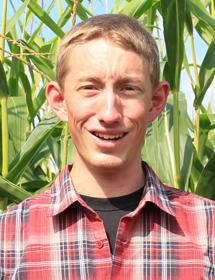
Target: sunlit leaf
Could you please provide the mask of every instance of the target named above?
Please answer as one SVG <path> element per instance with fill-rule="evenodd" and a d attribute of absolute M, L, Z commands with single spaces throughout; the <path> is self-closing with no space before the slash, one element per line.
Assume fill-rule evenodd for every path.
<path fill-rule="evenodd" d="M 58 125 L 60 121 L 55 117 L 51 116 L 49 116 L 39 123 L 38 125 L 32 132 L 25 143 L 22 147 L 20 154 L 14 165 L 10 170 L 10 171 L 7 176 L 7 179 L 15 183 L 17 183 L 20 177 L 29 163 L 31 162 L 36 154 L 39 150 L 41 146 L 46 140 L 49 136 L 54 128 Z"/>
<path fill-rule="evenodd" d="M 213 28 L 213 32 L 215 35 L 215 19 L 210 16 L 207 10 L 201 2 L 200 0 L 186 0 L 189 1 L 189 6 L 192 13 L 200 20 L 201 20 Z"/>
<path fill-rule="evenodd" d="M 19 8 L 10 20 L 9 20 L 7 25 L 6 26 L 6 33 L 11 32 L 13 27 L 14 27 L 19 19 L 24 13 L 25 10 L 27 6 L 31 0 L 25 0 L 24 2 Z"/>
<path fill-rule="evenodd" d="M 124 1 L 119 0 L 115 0 L 112 8 L 112 13 L 116 14 L 119 13 L 120 13 L 120 12 L 124 7 L 127 3 Z"/>
<path fill-rule="evenodd" d="M 133 0 L 133 1 L 127 3 L 120 12 L 127 15 L 135 17 L 137 17 L 137 18 L 149 9 L 152 5 L 153 0 L 145 0 L 141 1 L 137 0 Z"/>
<path fill-rule="evenodd" d="M 213 32 L 214 34 L 213 28 L 204 22 L 200 20 L 199 20 L 196 26 L 195 25 L 196 30 L 200 36 L 204 41 L 206 44 L 210 45 L 210 44 L 214 39 L 214 37 Z"/>
<path fill-rule="evenodd" d="M 0 177 L 0 196 L 5 197 L 7 197 L 17 203 L 27 198 L 32 195 L 30 192 L 28 192 L 21 188 L 17 186 L 11 182 L 1 176 Z"/>
<path fill-rule="evenodd" d="M 51 17 L 47 14 L 45 10 L 40 7 L 35 1 L 30 1 L 30 3 L 28 5 L 29 9 L 46 25 L 50 28 L 50 30 L 54 32 L 57 36 L 62 37 L 64 36 L 64 33 L 60 27 L 59 29 L 59 27 Z"/>

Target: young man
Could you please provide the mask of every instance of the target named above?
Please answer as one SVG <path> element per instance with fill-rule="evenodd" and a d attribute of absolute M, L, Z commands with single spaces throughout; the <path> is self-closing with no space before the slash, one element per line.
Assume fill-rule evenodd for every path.
<path fill-rule="evenodd" d="M 159 59 L 157 47 L 151 35 L 133 19 L 122 15 L 105 15 L 91 18 L 75 27 L 63 40 L 58 54 L 57 71 L 57 81 L 50 82 L 47 88 L 46 95 L 53 112 L 63 121 L 68 122 L 75 148 L 74 165 L 65 167 L 54 184 L 46 192 L 28 199 L 4 213 L 0 221 L 0 271 L 1 279 L 69 279 L 100 280 L 107 279 L 118 280 L 131 279 L 135 280 L 144 279 L 156 280 L 215 279 L 215 254 L 214 241 L 215 229 L 214 216 L 215 212 L 214 202 L 163 185 L 148 165 L 141 161 L 141 148 L 144 140 L 147 124 L 155 119 L 165 106 L 169 88 L 168 83 L 159 81 Z"/>

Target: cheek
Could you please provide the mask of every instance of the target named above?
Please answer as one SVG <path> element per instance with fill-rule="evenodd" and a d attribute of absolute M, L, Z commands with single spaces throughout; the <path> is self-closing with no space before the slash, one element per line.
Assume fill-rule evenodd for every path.
<path fill-rule="evenodd" d="M 68 103 L 67 107 L 68 113 L 68 121 L 70 129 L 74 134 L 77 129 L 81 129 L 86 122 L 94 115 L 95 115 L 95 107 L 88 103 L 83 101 L 81 102 L 73 102 L 75 101 Z"/>
<path fill-rule="evenodd" d="M 131 105 L 125 112 L 126 117 L 131 120 L 131 121 L 136 127 L 137 125 L 138 129 L 142 129 L 148 123 L 149 113 L 149 106 L 147 106 L 144 104 L 134 104 L 131 108 Z"/>

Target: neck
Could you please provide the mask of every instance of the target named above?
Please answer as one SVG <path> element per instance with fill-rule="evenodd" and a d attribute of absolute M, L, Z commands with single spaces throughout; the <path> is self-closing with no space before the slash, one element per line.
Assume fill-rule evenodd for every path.
<path fill-rule="evenodd" d="M 140 159 L 138 162 L 133 163 L 129 163 L 129 166 L 125 166 L 111 169 L 112 168 L 103 168 L 93 167 L 86 165 L 83 161 L 79 160 L 75 160 L 73 167 L 71 171 L 71 175 L 72 181 L 77 192 L 82 195 L 97 197 L 114 197 L 126 195 L 136 191 L 140 188 L 145 184 L 145 178 Z"/>

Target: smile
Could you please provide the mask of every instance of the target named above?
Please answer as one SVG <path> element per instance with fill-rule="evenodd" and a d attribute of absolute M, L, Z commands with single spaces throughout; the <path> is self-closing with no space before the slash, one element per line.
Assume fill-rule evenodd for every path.
<path fill-rule="evenodd" d="M 113 134 L 105 134 L 96 132 L 92 133 L 97 137 L 103 140 L 113 140 L 111 141 L 115 140 L 115 141 L 120 139 L 124 137 L 126 134 L 127 133 Z"/>

